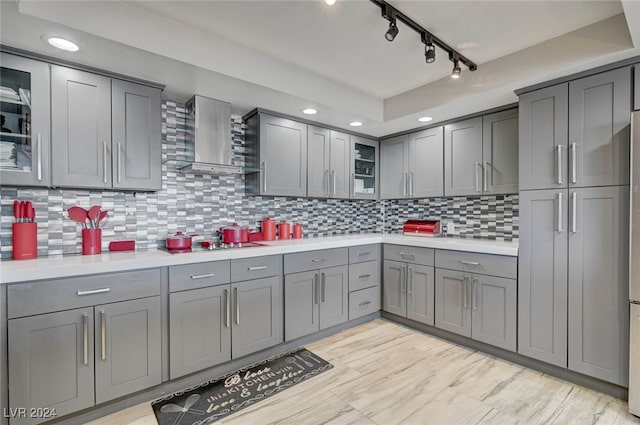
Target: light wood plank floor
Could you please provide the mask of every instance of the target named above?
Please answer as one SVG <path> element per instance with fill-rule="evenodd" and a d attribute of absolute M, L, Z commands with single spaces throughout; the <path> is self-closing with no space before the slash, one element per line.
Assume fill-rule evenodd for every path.
<path fill-rule="evenodd" d="M 640 424 L 640 420 L 627 412 L 627 405 L 623 401 L 506 361 L 404 327 L 384 320 L 379 319 L 305 346 L 334 365 L 333 369 L 225 418 L 217 423 L 223 425 L 294 424 L 361 424 L 365 425 L 420 424 Z M 89 425 L 157 425 L 150 404 L 146 403 L 94 421 Z"/>

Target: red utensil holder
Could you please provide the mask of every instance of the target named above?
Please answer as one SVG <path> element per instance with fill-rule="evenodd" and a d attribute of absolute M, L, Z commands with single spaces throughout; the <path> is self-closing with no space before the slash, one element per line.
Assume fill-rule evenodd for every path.
<path fill-rule="evenodd" d="M 90 255 L 101 254 L 101 237 L 102 229 L 82 229 L 82 255 Z"/>
<path fill-rule="evenodd" d="M 13 223 L 12 228 L 12 258 L 15 260 L 21 260 L 37 258 L 37 223 Z"/>

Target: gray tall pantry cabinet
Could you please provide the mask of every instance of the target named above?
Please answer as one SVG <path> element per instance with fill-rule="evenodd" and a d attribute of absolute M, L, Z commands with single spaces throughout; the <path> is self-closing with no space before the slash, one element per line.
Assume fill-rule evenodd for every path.
<path fill-rule="evenodd" d="M 15 163 L 5 164 L 0 169 L 0 184 L 5 185 L 28 186 L 50 186 L 50 73 L 48 64 L 41 62 L 5 53 L 0 53 L 0 78 L 3 86 L 16 92 L 14 97 L 8 98 L 4 96 L 0 96 L 0 112 L 5 118 L 4 127 L 12 131 L 8 133 L 3 132 L 1 136 L 3 148 L 15 148 L 16 155 Z"/>
<path fill-rule="evenodd" d="M 52 136 L 52 158 L 56 166 L 52 171 L 52 185 L 59 186 L 98 188 L 112 188 L 136 190 L 160 190 L 161 183 L 161 102 L 159 89 L 126 82 L 78 70 L 51 65 Z"/>
<path fill-rule="evenodd" d="M 630 68 L 621 68 L 520 95 L 520 186 L 525 190 L 520 193 L 520 239 L 519 262 L 519 340 L 518 351 L 522 354 L 623 386 L 628 384 L 628 304 L 627 300 L 628 270 L 629 135 L 631 101 Z"/>

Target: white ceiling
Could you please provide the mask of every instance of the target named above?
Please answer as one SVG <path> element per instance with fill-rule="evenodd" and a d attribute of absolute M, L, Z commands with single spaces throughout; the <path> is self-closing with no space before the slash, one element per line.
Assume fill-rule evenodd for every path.
<path fill-rule="evenodd" d="M 320 110 L 315 120 L 341 127 L 358 118 L 366 124 L 358 130 L 377 136 L 419 126 L 416 117 L 428 113 L 437 121 L 517 101 L 513 89 L 640 54 L 640 24 L 640 0 L 581 1 L 397 1 L 391 3 L 478 64 L 480 69 L 473 73 L 463 68 L 463 78 L 456 82 L 448 78 L 452 65 L 440 49 L 435 64 L 426 64 L 418 35 L 399 22 L 400 35 L 391 44 L 383 38 L 388 24 L 380 15 L 380 9 L 368 0 L 340 0 L 331 8 L 321 0 L 281 1 L 78 1 L 0 1 L 1 43 L 167 84 L 165 96 L 181 101 L 195 93 L 230 101 L 238 114 L 257 106 L 300 116 L 302 107 L 313 106 Z M 83 49 L 77 54 L 55 52 L 40 39 L 43 34 L 63 34 L 81 43 Z"/>

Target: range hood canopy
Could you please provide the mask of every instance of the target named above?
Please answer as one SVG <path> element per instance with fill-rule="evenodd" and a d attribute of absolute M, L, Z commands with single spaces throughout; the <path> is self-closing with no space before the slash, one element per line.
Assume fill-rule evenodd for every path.
<path fill-rule="evenodd" d="M 199 174 L 224 175 L 243 174 L 243 167 L 234 164 L 231 134 L 231 105 L 232 104 L 198 95 L 194 95 L 186 104 L 187 116 L 187 137 L 194 142 L 194 161 L 181 168 L 184 171 Z"/>

